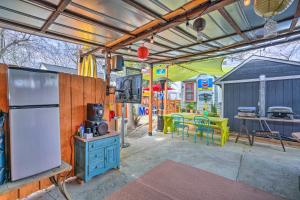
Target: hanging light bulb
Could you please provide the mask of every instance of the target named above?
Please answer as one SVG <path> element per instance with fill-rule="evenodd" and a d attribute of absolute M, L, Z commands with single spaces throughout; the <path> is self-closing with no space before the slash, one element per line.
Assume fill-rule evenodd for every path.
<path fill-rule="evenodd" d="M 128 53 L 131 53 L 132 51 L 131 46 L 129 46 L 128 51 Z"/>
<path fill-rule="evenodd" d="M 251 0 L 244 0 L 244 6 L 246 7 L 250 6 L 251 2 Z"/>
<path fill-rule="evenodd" d="M 190 23 L 189 24 L 189 20 L 187 20 L 186 23 L 186 29 L 191 29 L 192 27 Z"/>
<path fill-rule="evenodd" d="M 197 31 L 197 41 L 200 42 L 202 41 L 202 35 L 201 31 Z"/>
<path fill-rule="evenodd" d="M 150 43 L 153 44 L 154 42 L 154 34 L 153 34 L 150 39 Z"/>

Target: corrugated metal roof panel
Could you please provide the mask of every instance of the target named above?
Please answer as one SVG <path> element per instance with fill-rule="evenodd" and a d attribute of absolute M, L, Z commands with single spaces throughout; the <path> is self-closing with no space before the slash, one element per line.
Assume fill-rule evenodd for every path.
<path fill-rule="evenodd" d="M 206 51 L 211 49 L 213 48 L 204 45 L 198 44 L 195 45 L 190 48 L 197 50 L 198 51 Z"/>
<path fill-rule="evenodd" d="M 240 1 L 238 2 L 236 2 L 225 7 L 225 9 L 230 16 L 237 24 L 242 31 L 249 30 L 251 27 L 246 17 L 244 12 L 241 9 L 241 5 Z"/>
<path fill-rule="evenodd" d="M 133 31 L 137 26 L 131 24 L 130 21 L 127 21 L 121 18 L 119 18 L 117 19 L 111 16 L 110 16 L 106 13 L 102 13 L 96 10 L 93 10 L 89 8 L 73 2 L 69 5 L 68 5 L 67 9 L 72 11 L 76 13 L 79 13 L 83 15 L 102 22 L 106 23 L 111 24 L 119 28 L 121 28 L 128 31 Z"/>
<path fill-rule="evenodd" d="M 129 5 L 122 1 L 118 0 L 96 0 L 92 1 L 80 0 L 73 0 L 73 2 L 91 9 L 98 12 L 103 13 L 112 17 L 115 19 L 121 19 L 122 21 L 126 21 L 137 27 L 141 26 L 149 22 L 152 18 L 141 11 Z"/>
<path fill-rule="evenodd" d="M 25 16 L 25 15 L 13 12 L 6 10 L 0 8 L 0 18 L 6 19 L 10 21 L 16 22 L 31 26 L 32 27 L 41 28 L 43 25 L 45 21 L 41 19 L 35 18 L 29 16 Z"/>
<path fill-rule="evenodd" d="M 213 11 L 208 14 L 211 18 L 222 31 L 222 32 L 228 34 L 226 35 L 234 33 L 235 31 L 232 27 L 220 13 L 221 12 L 216 11 Z"/>
<path fill-rule="evenodd" d="M 175 33 L 169 30 L 165 30 L 165 31 L 159 33 L 158 35 L 168 39 L 169 40 L 173 41 L 178 44 L 181 45 L 185 45 L 192 44 L 192 41 L 187 40 L 181 37 L 180 35 L 174 34 Z"/>
<path fill-rule="evenodd" d="M 41 35 L 46 35 L 53 38 L 71 40 L 80 43 L 90 42 L 89 45 L 94 46 L 98 44 L 103 46 L 109 42 L 115 41 L 126 34 L 131 35 L 130 31 L 148 23 L 154 19 L 154 15 L 163 15 L 181 6 L 190 1 L 186 0 L 152 0 L 146 1 L 138 0 L 134 1 L 143 5 L 151 11 L 145 12 L 134 5 L 125 1 L 117 0 L 96 0 L 92 1 L 80 0 L 72 0 L 66 8 L 61 12 L 56 20 L 45 30 L 40 30 L 53 13 L 58 11 L 59 0 L 46 0 L 42 1 L 32 0 L 2 0 L 0 3 L 0 24 L 4 27 L 17 27 L 14 29 Z M 259 38 L 263 37 L 263 27 L 265 19 L 256 15 L 253 9 L 253 5 L 245 7 L 241 1 L 236 2 L 224 8 L 239 27 L 235 27 L 233 23 L 229 21 L 218 11 L 214 11 L 204 15 L 203 17 L 206 21 L 206 26 L 201 33 L 201 38 L 204 42 L 208 40 L 208 46 L 198 44 L 196 31 L 185 26 L 184 19 L 180 25 L 156 34 L 154 44 L 144 43 L 149 49 L 151 55 L 156 54 L 157 61 L 159 59 L 164 60 L 168 57 L 185 57 L 194 53 L 199 53 L 222 47 L 237 44 L 245 40 L 239 34 L 233 35 L 240 30 L 246 32 L 246 36 L 251 40 L 255 40 Z M 273 18 L 281 21 L 278 25 L 278 32 L 286 34 L 291 25 L 299 0 L 295 0 L 289 8 L 283 13 Z M 135 51 L 147 38 L 141 41 L 130 44 Z M 194 55 L 189 58 L 180 58 L 179 61 L 194 59 Z M 226 53 L 220 50 L 220 53 L 210 53 L 211 56 Z M 297 22 L 296 29 L 300 30 L 300 21 Z M 152 15 L 148 13 L 152 11 L 156 13 Z M 243 50 L 243 48 L 237 48 L 233 50 Z M 267 42 L 257 46 L 271 43 Z M 123 48 L 123 45 L 116 46 Z M 160 55 L 159 56 L 159 52 L 164 52 Z M 165 22 L 161 21 L 161 25 Z M 193 24 L 192 20 L 189 24 Z M 132 60 L 135 55 L 132 55 Z"/>
<path fill-rule="evenodd" d="M 237 35 L 231 37 L 229 37 L 222 39 L 216 41 L 222 44 L 222 45 L 227 46 L 231 45 L 235 43 L 243 41 L 243 38 L 241 36 Z"/>
<path fill-rule="evenodd" d="M 21 12 L 22 13 L 27 14 L 43 19 L 47 19 L 52 13 L 52 11 L 40 7 L 23 1 L 17 0 L 1 0 L 0 6 L 1 4 L 1 6 L 9 9 L 14 10 L 17 12 Z"/>
<path fill-rule="evenodd" d="M 93 43 L 103 44 L 109 40 L 105 38 L 104 37 L 93 34 L 92 34 L 78 30 L 74 29 L 72 29 L 55 24 L 52 24 L 50 28 L 48 30 L 49 32 L 53 32 L 65 35 L 70 37 L 74 37 L 86 40 L 86 41 L 95 42 Z"/>

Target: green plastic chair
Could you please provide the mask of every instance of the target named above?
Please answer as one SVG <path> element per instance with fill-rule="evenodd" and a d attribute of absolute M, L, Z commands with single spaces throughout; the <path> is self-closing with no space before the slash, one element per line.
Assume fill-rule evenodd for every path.
<path fill-rule="evenodd" d="M 211 126 L 210 124 L 210 120 L 206 117 L 199 116 L 195 116 L 194 119 L 194 124 L 196 127 L 194 135 L 194 141 L 196 144 L 197 137 L 197 133 L 200 132 L 200 137 L 201 141 L 203 137 L 203 132 L 206 132 L 206 140 L 207 146 L 209 143 L 209 134 L 212 133 L 212 142 L 214 145 L 214 130 Z"/>
<path fill-rule="evenodd" d="M 187 137 L 189 136 L 188 132 L 189 128 L 188 125 L 186 125 L 184 121 L 184 117 L 182 115 L 178 114 L 173 114 L 171 115 L 172 119 L 172 138 L 174 137 L 173 134 L 174 136 L 174 131 L 177 131 L 177 135 L 179 135 L 179 132 L 181 128 L 182 136 L 182 140 L 184 140 L 184 131 L 186 128 L 186 133 Z"/>

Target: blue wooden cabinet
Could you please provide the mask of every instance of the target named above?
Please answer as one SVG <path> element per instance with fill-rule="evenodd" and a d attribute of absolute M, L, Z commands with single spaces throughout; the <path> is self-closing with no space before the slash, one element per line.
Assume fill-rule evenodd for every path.
<path fill-rule="evenodd" d="M 120 164 L 120 143 L 119 134 L 115 133 L 109 133 L 111 134 L 93 138 L 88 140 L 75 136 L 75 175 L 80 178 L 86 182 L 90 180 L 93 177 L 97 175 L 102 174 L 110 169 L 119 168 Z"/>

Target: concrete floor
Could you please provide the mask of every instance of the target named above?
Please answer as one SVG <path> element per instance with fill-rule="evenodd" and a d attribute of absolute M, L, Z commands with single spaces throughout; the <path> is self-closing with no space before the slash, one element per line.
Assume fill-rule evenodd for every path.
<path fill-rule="evenodd" d="M 67 188 L 74 200 L 98 200 L 103 199 L 130 181 L 140 176 L 161 162 L 167 159 L 173 160 L 178 162 L 185 163 L 230 179 L 240 181 L 261 189 L 281 196 L 287 199 L 296 200 L 300 199 L 300 149 L 287 148 L 287 152 L 283 152 L 280 146 L 256 144 L 255 146 L 251 147 L 245 143 L 237 143 L 229 142 L 223 147 L 212 145 L 206 146 L 204 142 L 194 144 L 190 136 L 189 140 L 182 141 L 180 137 L 172 139 L 169 135 L 156 134 L 151 137 L 146 135 L 140 138 L 135 137 L 126 139 L 132 146 L 121 151 L 121 166 L 120 170 L 113 170 L 103 175 L 96 177 L 89 182 L 82 185 L 75 182 L 68 183 Z M 28 198 L 31 200 L 44 200 L 63 199 L 56 188 Z"/>

